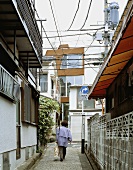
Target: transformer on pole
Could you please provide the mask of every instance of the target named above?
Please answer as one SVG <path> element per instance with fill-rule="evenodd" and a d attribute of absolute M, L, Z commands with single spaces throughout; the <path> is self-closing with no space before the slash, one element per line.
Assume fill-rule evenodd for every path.
<path fill-rule="evenodd" d="M 118 12 L 119 6 L 117 2 L 112 2 L 111 4 L 110 2 L 109 9 L 109 16 L 108 21 L 109 19 L 108 23 L 109 21 L 109 26 L 113 29 L 116 27 L 119 21 L 119 10 Z"/>
<path fill-rule="evenodd" d="M 110 34 L 108 33 L 109 29 L 114 30 L 114 29 L 117 25 L 119 21 L 119 10 L 118 12 L 119 6 L 117 2 L 113 2 L 109 3 L 109 7 L 108 4 L 107 0 L 105 0 L 104 3 L 105 6 L 104 13 L 105 14 L 104 17 L 105 20 L 104 21 L 105 26 L 104 33 L 104 42 L 105 46 L 104 59 L 107 55 L 108 51 L 108 46 L 110 38 Z"/>

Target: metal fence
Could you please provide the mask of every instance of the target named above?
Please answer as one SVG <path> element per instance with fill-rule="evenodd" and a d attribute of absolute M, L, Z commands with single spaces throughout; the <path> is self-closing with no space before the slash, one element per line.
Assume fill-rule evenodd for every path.
<path fill-rule="evenodd" d="M 31 38 L 34 44 L 34 45 L 38 52 L 39 56 L 43 55 L 42 54 L 42 38 L 40 33 L 39 30 L 37 23 L 35 18 L 34 11 L 32 4 L 33 3 L 28 0 L 17 0 L 17 4 L 21 15 L 26 24 Z"/>
<path fill-rule="evenodd" d="M 88 120 L 88 145 L 87 150 L 90 155 L 94 160 L 99 168 L 99 169 L 104 170 L 133 170 L 133 112 L 124 115 L 116 118 L 114 119 L 110 119 L 110 114 L 107 114 L 103 116 L 99 116 L 99 114 L 97 114 L 91 117 L 92 118 Z"/>

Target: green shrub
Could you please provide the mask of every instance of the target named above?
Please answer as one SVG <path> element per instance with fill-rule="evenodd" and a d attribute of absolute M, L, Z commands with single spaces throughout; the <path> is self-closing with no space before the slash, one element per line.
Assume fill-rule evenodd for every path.
<path fill-rule="evenodd" d="M 53 100 L 52 99 L 41 96 L 39 100 L 39 125 L 38 123 L 39 127 L 39 132 L 38 130 L 39 136 L 39 140 L 41 145 L 46 145 L 48 141 L 48 138 L 52 130 L 52 127 L 54 124 L 53 120 L 51 116 L 54 110 L 57 110 L 55 111 L 60 112 L 60 106 L 58 102 Z"/>

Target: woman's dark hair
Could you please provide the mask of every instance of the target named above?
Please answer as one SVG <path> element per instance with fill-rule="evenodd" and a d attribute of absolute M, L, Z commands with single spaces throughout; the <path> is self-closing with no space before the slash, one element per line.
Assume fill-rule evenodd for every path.
<path fill-rule="evenodd" d="M 62 126 L 67 127 L 68 126 L 68 122 L 65 120 L 64 119 L 61 123 Z"/>

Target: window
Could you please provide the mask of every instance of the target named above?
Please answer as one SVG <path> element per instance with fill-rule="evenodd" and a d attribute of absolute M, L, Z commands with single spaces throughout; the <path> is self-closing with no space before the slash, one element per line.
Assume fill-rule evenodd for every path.
<path fill-rule="evenodd" d="M 74 68 L 83 68 L 82 57 L 82 55 L 80 54 L 67 54 L 69 55 L 64 55 L 62 59 L 61 68 L 61 69 Z"/>
<path fill-rule="evenodd" d="M 31 89 L 26 85 L 25 84 L 24 95 L 24 107 L 25 105 L 24 109 L 25 115 L 25 120 L 29 122 L 30 122 L 30 117 L 31 119 L 30 114 L 30 110 L 31 104 L 30 106 L 31 102 L 30 103 L 31 95 Z"/>
<path fill-rule="evenodd" d="M 36 122 L 36 103 L 33 97 L 31 97 L 31 122 L 34 123 Z"/>
<path fill-rule="evenodd" d="M 82 85 L 83 83 L 83 76 L 63 76 L 65 77 L 60 77 L 61 91 L 61 96 L 69 96 L 70 88 L 71 85 Z"/>
<path fill-rule="evenodd" d="M 69 103 L 63 103 L 62 108 L 63 106 L 64 116 L 64 120 L 67 120 L 68 122 L 69 109 Z"/>
<path fill-rule="evenodd" d="M 43 74 L 45 75 L 40 75 L 40 80 L 41 92 L 47 92 L 48 90 L 48 78 L 47 74 Z"/>
<path fill-rule="evenodd" d="M 75 76 L 75 84 L 78 85 L 82 85 L 83 83 L 83 76 Z"/>
<path fill-rule="evenodd" d="M 71 85 L 74 85 L 74 77 L 72 76 L 68 76 L 67 78 L 66 76 L 67 84 L 67 96 L 69 96 L 70 88 Z"/>
<path fill-rule="evenodd" d="M 21 103 L 22 101 L 21 105 L 22 119 L 22 121 L 30 123 L 37 123 L 38 108 L 39 102 L 39 95 L 34 88 L 32 88 L 23 83 L 22 84 L 22 88 Z"/>
<path fill-rule="evenodd" d="M 19 94 L 19 89 L 20 89 L 19 85 L 14 78 L 14 76 L 13 78 L 5 68 L 0 65 L 0 92 L 1 92 L 5 95 L 13 99 L 13 100 L 19 97 L 20 96 L 16 94 Z"/>
<path fill-rule="evenodd" d="M 66 96 L 66 77 L 60 77 L 60 81 L 61 89 L 61 96 Z"/>
<path fill-rule="evenodd" d="M 90 99 L 88 100 L 84 100 L 84 109 L 94 109 L 95 107 L 95 103 L 94 99 Z"/>

